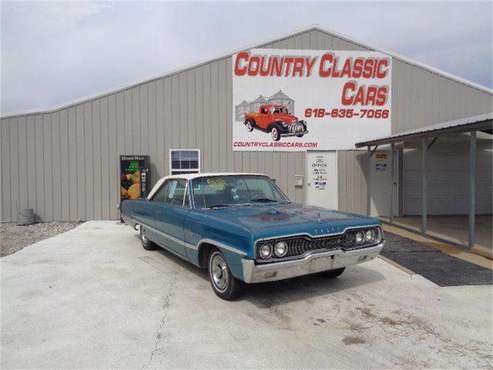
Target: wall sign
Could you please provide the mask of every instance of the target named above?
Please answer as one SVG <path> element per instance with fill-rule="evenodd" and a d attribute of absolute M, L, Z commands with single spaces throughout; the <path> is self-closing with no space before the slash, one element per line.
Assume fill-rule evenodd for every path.
<path fill-rule="evenodd" d="M 327 168 L 328 166 L 323 155 L 321 155 L 316 157 L 315 161 L 312 164 L 312 169 L 311 167 L 313 183 L 316 190 L 324 190 L 327 184 L 328 178 Z"/>
<path fill-rule="evenodd" d="M 383 152 L 381 152 L 375 154 L 376 166 L 376 171 L 384 172 L 387 168 L 387 154 Z"/>
<path fill-rule="evenodd" d="M 378 52 L 358 51 L 254 49 L 232 55 L 233 97 L 233 150 L 242 151 L 291 151 L 353 149 L 356 142 L 368 140 L 389 135 L 391 131 L 391 73 L 392 61 L 390 56 Z"/>

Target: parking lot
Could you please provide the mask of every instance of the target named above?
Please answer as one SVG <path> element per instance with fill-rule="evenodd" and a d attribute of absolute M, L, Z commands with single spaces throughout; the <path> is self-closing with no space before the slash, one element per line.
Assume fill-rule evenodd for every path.
<path fill-rule="evenodd" d="M 210 288 L 206 273 L 164 251 L 144 251 L 135 231 L 114 221 L 91 221 L 63 234 L 47 239 L 0 260 L 2 313 L 1 338 L 1 368 L 156 368 L 160 367 L 175 368 L 285 368 L 289 367 L 320 368 L 493 368 L 492 349 L 492 285 L 440 287 L 418 275 L 413 275 L 380 258 L 349 269 L 337 280 L 329 280 L 319 275 L 248 287 L 242 298 L 233 302 L 219 300 Z"/>

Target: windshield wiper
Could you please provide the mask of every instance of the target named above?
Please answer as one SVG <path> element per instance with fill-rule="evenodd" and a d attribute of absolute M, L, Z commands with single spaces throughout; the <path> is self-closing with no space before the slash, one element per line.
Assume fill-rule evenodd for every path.
<path fill-rule="evenodd" d="M 254 198 L 256 199 L 251 199 L 251 202 L 262 203 L 278 202 L 276 200 L 268 198 Z"/>

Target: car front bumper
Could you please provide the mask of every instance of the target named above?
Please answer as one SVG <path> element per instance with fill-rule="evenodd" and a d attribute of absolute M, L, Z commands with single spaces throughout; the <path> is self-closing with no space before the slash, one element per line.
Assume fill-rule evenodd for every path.
<path fill-rule="evenodd" d="M 300 122 L 296 122 L 286 127 L 282 127 L 280 131 L 281 138 L 282 137 L 295 136 L 297 135 L 302 136 L 308 133 L 309 132 L 306 126 L 306 123 Z"/>
<path fill-rule="evenodd" d="M 384 241 L 376 246 L 347 251 L 337 250 L 310 254 L 300 259 L 264 264 L 255 264 L 254 260 L 248 259 L 242 259 L 243 275 L 244 282 L 249 283 L 254 283 L 281 280 L 314 273 L 346 267 L 368 261 L 376 257 L 380 252 L 384 245 Z"/>
<path fill-rule="evenodd" d="M 300 135 L 301 136 L 306 134 L 310 131 L 306 130 L 305 131 L 297 132 L 292 132 L 280 133 L 281 137 L 287 137 Z"/>

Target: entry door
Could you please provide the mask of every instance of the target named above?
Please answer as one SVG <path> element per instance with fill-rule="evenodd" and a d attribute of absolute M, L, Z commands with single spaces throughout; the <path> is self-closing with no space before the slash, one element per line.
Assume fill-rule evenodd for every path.
<path fill-rule="evenodd" d="M 337 165 L 337 151 L 308 151 L 306 154 L 306 193 L 305 200 L 306 204 L 335 210 L 338 209 L 338 188 Z"/>

